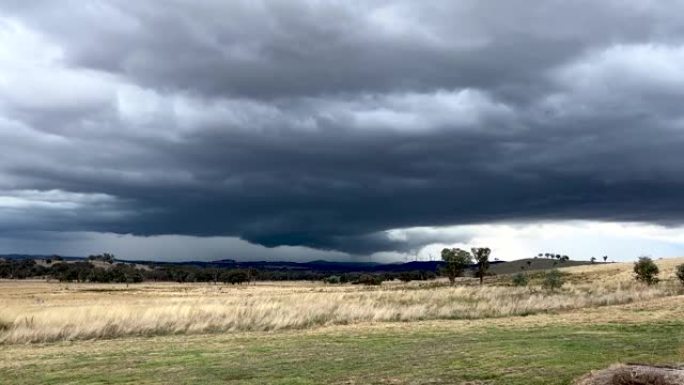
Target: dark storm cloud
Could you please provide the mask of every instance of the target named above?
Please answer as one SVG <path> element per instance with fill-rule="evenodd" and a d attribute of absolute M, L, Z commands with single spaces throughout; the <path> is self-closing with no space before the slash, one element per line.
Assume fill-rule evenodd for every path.
<path fill-rule="evenodd" d="M 397 228 L 527 220 L 586 219 L 682 223 L 684 115 L 679 107 L 684 93 L 684 30 L 679 19 L 684 2 L 467 2 L 211 2 L 116 2 L 9 2 L 0 6 L 0 71 L 0 139 L 7 145 L 0 154 L 0 230 L 92 231 L 142 234 L 227 235 L 268 246 L 305 246 L 357 253 L 412 250 L 437 238 L 390 239 L 384 231 Z"/>

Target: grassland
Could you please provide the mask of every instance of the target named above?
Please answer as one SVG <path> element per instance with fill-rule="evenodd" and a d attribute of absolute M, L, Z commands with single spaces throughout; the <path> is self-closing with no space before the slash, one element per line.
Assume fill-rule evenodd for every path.
<path fill-rule="evenodd" d="M 559 261 L 554 259 L 542 258 L 528 258 L 491 265 L 490 272 L 498 275 L 505 274 L 514 274 L 523 271 L 531 271 L 546 270 L 556 268 L 562 268 L 578 266 L 591 265 L 591 262 L 587 261 L 570 260 L 566 261 Z"/>
<path fill-rule="evenodd" d="M 238 288 L 199 286 L 180 287 L 176 285 L 106 286 L 2 282 L 2 315 L 5 319 L 4 343 L 0 348 L 0 384 L 94 384 L 188 384 L 193 383 L 228 384 L 568 384 L 581 373 L 617 362 L 684 362 L 684 298 L 671 280 L 651 289 L 632 283 L 628 265 L 577 266 L 565 270 L 572 285 L 558 293 L 541 293 L 537 288 L 485 287 L 466 286 L 457 288 L 392 284 L 377 288 L 349 286 L 330 287 L 308 284 L 266 285 Z M 101 320 L 149 323 L 149 317 L 167 306 L 169 321 L 173 312 L 188 325 L 197 324 L 199 315 L 180 311 L 186 307 L 206 308 L 211 319 L 236 318 L 233 302 L 249 307 L 271 302 L 278 320 L 318 319 L 308 323 L 282 323 L 283 327 L 226 327 L 115 333 L 62 335 L 58 338 L 47 338 L 41 328 L 51 325 L 59 329 L 72 322 L 93 323 L 92 330 L 101 330 Z M 298 311 L 328 302 L 337 303 L 336 314 L 367 314 L 356 318 L 346 315 L 337 322 L 316 318 L 320 313 L 289 312 L 281 307 L 301 304 Z M 672 268 L 681 261 L 660 261 L 662 277 L 671 277 Z M 25 343 L 32 340 L 21 335 L 37 335 L 51 343 Z M 533 307 L 522 312 L 522 303 L 539 304 Z M 389 315 L 377 316 L 387 309 L 393 309 Z M 130 314 L 148 314 L 137 320 Z M 443 317 L 436 309 L 449 309 Z M 28 319 L 21 327 L 22 311 Z M 409 314 L 405 320 L 395 314 Z"/>

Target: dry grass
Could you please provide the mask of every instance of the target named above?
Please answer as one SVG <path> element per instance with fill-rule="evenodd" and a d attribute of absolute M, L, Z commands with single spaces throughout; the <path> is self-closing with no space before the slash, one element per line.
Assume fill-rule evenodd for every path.
<path fill-rule="evenodd" d="M 669 367 L 642 365 L 615 365 L 606 369 L 594 372 L 576 381 L 576 385 L 680 385 L 684 383 L 684 369 Z"/>
<path fill-rule="evenodd" d="M 346 285 L 328 286 L 312 283 L 263 284 L 239 287 L 192 284 L 146 284 L 126 286 L 118 285 L 63 284 L 40 282 L 0 282 L 0 342 L 7 344 L 64 340 L 109 338 L 136 335 L 183 334 L 228 331 L 264 331 L 288 329 L 303 329 L 326 325 L 338 325 L 373 322 L 454 319 L 476 319 L 555 312 L 627 303 L 639 303 L 680 293 L 681 288 L 672 280 L 650 288 L 634 282 L 630 274 L 631 264 L 612 264 L 566 268 L 573 282 L 557 293 L 549 293 L 536 288 L 518 288 L 499 286 L 460 286 L 456 287 L 394 283 L 380 287 L 365 287 Z M 658 261 L 666 278 L 669 271 L 684 260 L 672 261 Z"/>

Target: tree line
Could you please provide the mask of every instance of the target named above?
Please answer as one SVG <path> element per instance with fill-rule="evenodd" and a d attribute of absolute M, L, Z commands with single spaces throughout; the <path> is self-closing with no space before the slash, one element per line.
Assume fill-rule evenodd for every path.
<path fill-rule="evenodd" d="M 410 281 L 435 279 L 438 275 L 432 271 L 420 270 L 396 272 L 378 272 L 374 273 L 352 272 L 332 274 L 328 272 L 320 271 L 289 269 L 276 270 L 268 269 L 226 267 L 218 265 L 214 266 L 200 266 L 167 264 L 138 266 L 129 263 L 117 262 L 112 254 L 103 254 L 89 257 L 83 260 L 68 262 L 57 256 L 39 262 L 33 259 L 0 259 L 0 279 L 27 279 L 31 278 L 52 279 L 64 282 L 125 283 L 136 283 L 146 281 L 163 281 L 183 283 L 188 282 L 201 282 L 239 284 L 254 281 L 321 281 L 333 283 L 377 284 L 390 280 Z"/>

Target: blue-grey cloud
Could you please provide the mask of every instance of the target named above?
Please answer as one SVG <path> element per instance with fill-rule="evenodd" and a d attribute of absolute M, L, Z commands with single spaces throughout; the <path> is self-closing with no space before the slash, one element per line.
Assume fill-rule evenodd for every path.
<path fill-rule="evenodd" d="M 684 85 L 684 31 L 679 20 L 684 2 L 505 2 L 340 2 L 170 1 L 163 6 L 150 2 L 135 3 L 110 0 L 90 4 L 6 1 L 0 7 L 0 225 L 0 231 L 60 231 L 238 237 L 264 246 L 300 246 L 358 254 L 413 250 L 429 240 L 396 240 L 385 236 L 389 229 L 512 221 L 584 219 L 682 224 L 684 117 L 680 107 Z"/>

